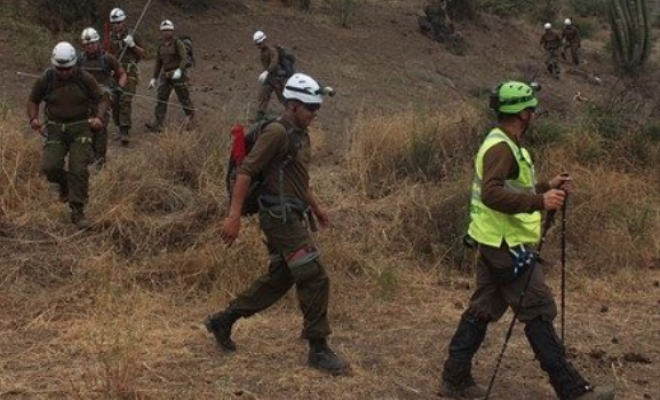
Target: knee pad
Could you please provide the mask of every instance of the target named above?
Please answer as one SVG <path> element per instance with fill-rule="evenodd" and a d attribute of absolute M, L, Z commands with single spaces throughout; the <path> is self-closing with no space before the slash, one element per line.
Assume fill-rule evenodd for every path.
<path fill-rule="evenodd" d="M 312 245 L 308 245 L 298 249 L 285 255 L 285 261 L 296 283 L 304 282 L 322 276 L 324 271 L 322 266 L 318 260 L 320 253 L 317 247 Z"/>

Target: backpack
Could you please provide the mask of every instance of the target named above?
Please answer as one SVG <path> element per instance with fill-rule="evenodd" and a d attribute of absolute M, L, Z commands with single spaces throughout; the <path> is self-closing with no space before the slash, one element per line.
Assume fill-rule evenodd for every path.
<path fill-rule="evenodd" d="M 189 36 L 185 35 L 183 36 L 179 36 L 179 38 L 178 39 L 182 41 L 186 50 L 187 66 L 188 67 L 194 67 L 195 63 L 193 49 L 193 45 L 192 38 Z"/>
<path fill-rule="evenodd" d="M 226 186 L 230 202 L 231 199 L 239 168 L 245 156 L 249 154 L 266 126 L 274 122 L 279 122 L 279 118 L 269 118 L 253 124 L 244 132 L 243 126 L 236 124 L 232 130 L 232 150 L 230 154 L 226 175 Z M 242 215 L 247 216 L 252 215 L 259 212 L 259 199 L 265 187 L 265 177 L 263 172 L 253 177 L 247 195 L 243 204 Z M 295 158 L 302 143 L 299 139 L 299 135 L 294 134 L 294 129 L 285 125 L 289 145 L 286 155 L 280 163 L 278 167 L 281 171 L 285 169 L 289 162 Z"/>
<path fill-rule="evenodd" d="M 295 72 L 295 66 L 296 58 L 294 54 L 285 46 L 277 46 L 279 65 L 280 71 L 284 78 L 288 78 L 292 76 Z"/>

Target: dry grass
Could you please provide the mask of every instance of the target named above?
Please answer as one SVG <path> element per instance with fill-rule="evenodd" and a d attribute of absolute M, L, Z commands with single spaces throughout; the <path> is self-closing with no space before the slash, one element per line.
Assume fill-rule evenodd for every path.
<path fill-rule="evenodd" d="M 92 177 L 90 216 L 96 223 L 90 232 L 79 233 L 69 223 L 65 205 L 57 204 L 38 168 L 40 139 L 22 134 L 22 125 L 9 114 L 0 120 L 0 244 L 0 397 L 14 399 L 433 399 L 446 346 L 469 295 L 470 278 L 453 267 L 458 263 L 468 267 L 472 256 L 458 244 L 466 223 L 467 191 L 473 156 L 486 123 L 469 104 L 450 115 L 405 113 L 400 116 L 363 117 L 356 126 L 346 167 L 322 165 L 312 170 L 317 190 L 334 217 L 334 227 L 317 235 L 332 281 L 333 346 L 350 360 L 354 370 L 349 377 L 334 379 L 304 367 L 306 347 L 297 337 L 301 318 L 293 294 L 266 312 L 239 323 L 235 335 L 241 349 L 234 356 L 219 353 L 199 323 L 206 314 L 217 309 L 261 273 L 266 258 L 255 221 L 247 220 L 237 244 L 228 249 L 219 242 L 219 228 L 226 202 L 224 187 L 225 137 L 173 131 L 146 140 L 141 149 L 113 159 L 106 169 Z M 657 340 L 657 269 L 645 269 L 652 279 L 636 273 L 657 256 L 658 198 L 652 177 L 581 166 L 569 141 L 545 148 L 542 172 L 567 167 L 579 181 L 570 215 L 569 342 L 577 354 L 577 362 L 595 382 L 606 382 L 614 370 L 629 400 L 659 390 L 653 366 L 622 361 L 624 353 L 637 350 L 658 363 Z M 498 388 L 499 393 L 516 393 L 516 399 L 549 399 L 553 396 L 520 331 L 516 332 Z M 476 375 L 485 382 L 491 370 L 505 324 L 496 325 L 476 363 Z M 556 250 L 556 229 L 547 248 Z M 556 272 L 550 271 L 552 285 L 556 285 Z M 604 303 L 611 311 L 601 312 Z"/>

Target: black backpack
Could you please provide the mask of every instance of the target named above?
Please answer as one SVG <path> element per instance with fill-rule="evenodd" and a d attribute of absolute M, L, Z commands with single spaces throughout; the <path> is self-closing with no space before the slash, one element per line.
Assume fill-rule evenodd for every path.
<path fill-rule="evenodd" d="M 295 66 L 296 58 L 294 54 L 285 46 L 277 46 L 278 55 L 279 63 L 279 68 L 283 77 L 288 78 L 292 76 L 295 72 Z"/>
<path fill-rule="evenodd" d="M 259 210 L 259 198 L 262 194 L 265 184 L 265 177 L 263 173 L 253 176 L 248 193 L 243 204 L 242 215 L 246 216 L 256 214 Z M 252 124 L 247 130 L 245 134 L 245 155 L 247 156 L 250 152 L 266 126 L 274 122 L 280 122 L 279 118 L 271 118 Z M 302 144 L 300 139 L 300 135 L 296 134 L 294 129 L 283 123 L 282 124 L 286 129 L 287 136 L 289 140 L 287 153 L 283 160 L 279 164 L 278 168 L 282 170 L 295 158 Z M 238 171 L 240 165 L 230 153 L 226 176 L 226 186 L 230 203 Z"/>
<path fill-rule="evenodd" d="M 183 36 L 179 36 L 179 40 L 181 40 L 186 50 L 187 66 L 188 67 L 193 67 L 195 64 L 193 49 L 193 45 L 192 38 L 189 36 L 185 35 Z"/>

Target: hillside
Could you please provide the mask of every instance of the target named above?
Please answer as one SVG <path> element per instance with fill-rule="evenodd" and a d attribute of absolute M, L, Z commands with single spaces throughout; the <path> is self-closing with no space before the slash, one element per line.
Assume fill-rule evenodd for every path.
<path fill-rule="evenodd" d="M 53 44 L 28 42 L 17 23 L 0 24 L 0 161 L 0 346 L 0 399 L 398 399 L 435 399 L 449 339 L 473 289 L 472 253 L 460 247 L 474 150 L 490 120 L 485 112 L 486 90 L 508 77 L 535 79 L 542 84 L 541 101 L 553 125 L 544 125 L 542 134 L 565 130 L 561 140 L 554 136 L 540 140 L 540 174 L 569 168 L 579 184 L 568 214 L 568 282 L 566 338 L 571 358 L 593 383 L 618 385 L 621 400 L 660 400 L 660 321 L 658 312 L 660 285 L 658 146 L 638 150 L 634 136 L 621 136 L 620 148 L 590 131 L 582 135 L 571 122 L 581 120 L 598 100 L 613 98 L 619 83 L 603 50 L 608 33 L 599 26 L 584 44 L 585 65 L 577 69 L 566 64 L 558 82 L 545 73 L 538 41 L 541 29 L 526 22 L 483 14 L 477 23 L 458 26 L 470 46 L 466 56 L 453 55 L 418 32 L 417 13 L 424 1 L 368 0 L 350 29 L 339 27 L 334 10 L 324 1 L 307 15 L 273 0 L 221 0 L 205 13 L 184 12 L 166 2 L 154 1 L 139 29 L 153 43 L 161 19 L 172 18 L 179 32 L 193 36 L 198 66 L 194 67 L 192 99 L 199 111 L 198 128 L 189 133 L 176 129 L 184 114 L 171 106 L 168 113 L 171 128 L 161 135 L 148 134 L 141 126 L 152 116 L 154 92 L 146 89 L 154 61 L 143 62 L 140 95 L 134 103 L 135 139 L 128 149 L 111 143 L 109 166 L 93 174 L 89 215 L 95 222 L 92 230 L 78 233 L 38 170 L 41 144 L 24 123 L 24 104 L 33 81 L 15 72 L 40 73 L 34 51 L 49 54 Z M 238 322 L 234 336 L 240 349 L 232 355 L 219 351 L 201 323 L 264 271 L 266 256 L 255 219 L 247 219 L 238 242 L 229 249 L 220 243 L 219 230 L 226 202 L 223 176 L 230 125 L 251 116 L 256 102 L 260 69 L 251 37 L 256 28 L 263 28 L 273 42 L 287 45 L 296 53 L 299 69 L 336 88 L 338 95 L 327 99 L 313 127 L 316 154 L 313 176 L 320 197 L 332 214 L 333 228 L 316 233 L 332 284 L 330 315 L 333 347 L 348 359 L 353 369 L 347 377 L 330 377 L 305 367 L 307 344 L 299 338 L 301 319 L 294 291 L 266 312 Z M 493 398 L 549 400 L 555 398 L 518 324 L 500 371 Z M 511 313 L 492 326 L 475 363 L 475 377 L 484 384 L 490 378 Z M 559 293 L 559 228 L 552 229 L 546 248 L 548 284 Z M 415 134 L 436 136 L 415 153 L 405 154 Z M 123 1 L 130 20 L 134 22 L 144 2 Z M 425 180 L 405 170 L 428 161 Z M 440 146 L 443 156 L 415 159 L 433 152 Z"/>

